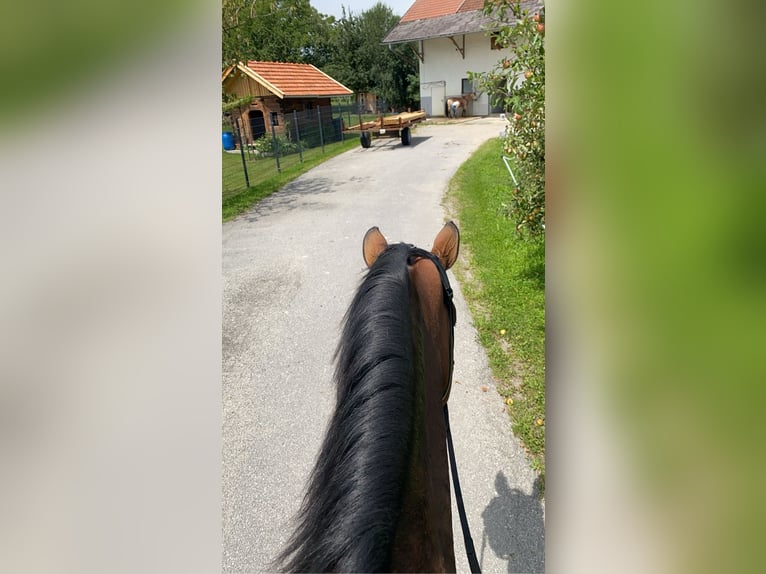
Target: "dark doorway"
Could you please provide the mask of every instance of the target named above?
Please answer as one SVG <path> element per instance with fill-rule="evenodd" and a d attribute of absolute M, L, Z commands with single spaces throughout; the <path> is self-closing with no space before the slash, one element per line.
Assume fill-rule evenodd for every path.
<path fill-rule="evenodd" d="M 251 110 L 249 113 L 249 118 L 251 130 L 252 138 L 254 140 L 264 135 L 266 131 L 265 126 L 263 112 L 259 110 Z"/>

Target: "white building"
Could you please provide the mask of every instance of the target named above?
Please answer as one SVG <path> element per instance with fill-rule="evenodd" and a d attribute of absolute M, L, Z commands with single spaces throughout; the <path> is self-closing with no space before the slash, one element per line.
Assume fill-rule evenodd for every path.
<path fill-rule="evenodd" d="M 474 90 L 468 78 L 468 71 L 479 72 L 489 72 L 504 56 L 513 57 L 510 49 L 497 48 L 492 37 L 486 33 L 492 29 L 492 21 L 482 14 L 484 0 L 416 0 L 398 24 L 383 40 L 384 44 L 409 43 L 419 59 L 421 108 L 430 116 L 444 116 L 446 112 L 447 97 L 468 94 Z M 479 97 L 468 105 L 468 115 L 487 115 L 498 110 L 491 109 L 487 93 L 480 93 Z M 522 2 L 522 8 L 532 12 L 543 3 L 538 0 Z"/>

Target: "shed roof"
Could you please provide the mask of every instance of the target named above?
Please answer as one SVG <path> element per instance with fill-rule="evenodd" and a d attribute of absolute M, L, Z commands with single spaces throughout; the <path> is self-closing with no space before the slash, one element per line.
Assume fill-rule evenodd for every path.
<path fill-rule="evenodd" d="M 340 96 L 354 94 L 351 90 L 335 80 L 314 66 L 309 64 L 274 62 L 248 61 L 247 64 L 239 63 L 226 69 L 221 77 L 223 82 L 234 69 L 238 69 L 258 82 L 281 99 L 300 97 L 321 97 Z"/>

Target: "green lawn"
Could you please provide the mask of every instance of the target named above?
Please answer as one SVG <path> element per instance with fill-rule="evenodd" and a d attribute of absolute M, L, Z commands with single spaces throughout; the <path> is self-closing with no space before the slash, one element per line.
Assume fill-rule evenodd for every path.
<path fill-rule="evenodd" d="M 240 155 L 223 152 L 222 211 L 223 221 L 230 219 L 250 208 L 253 204 L 274 192 L 313 167 L 333 157 L 360 145 L 358 137 L 350 136 L 341 142 L 325 145 L 325 152 L 319 147 L 304 151 L 302 164 L 297 153 L 280 159 L 282 169 L 281 174 L 277 172 L 275 160 L 270 157 L 266 158 L 252 159 L 246 154 L 247 167 L 250 181 L 250 188 L 246 188 Z"/>
<path fill-rule="evenodd" d="M 506 217 L 505 210 L 511 187 L 510 175 L 501 160 L 502 148 L 498 139 L 493 139 L 482 146 L 457 172 L 450 183 L 447 202 L 461 230 L 461 254 L 455 269 L 471 311 L 482 345 L 486 348 L 498 388 L 505 400 L 514 432 L 522 441 L 530 455 L 532 467 L 540 473 L 540 487 L 544 490 L 545 470 L 545 260 L 544 239 L 524 240 L 515 233 L 513 221 Z"/>

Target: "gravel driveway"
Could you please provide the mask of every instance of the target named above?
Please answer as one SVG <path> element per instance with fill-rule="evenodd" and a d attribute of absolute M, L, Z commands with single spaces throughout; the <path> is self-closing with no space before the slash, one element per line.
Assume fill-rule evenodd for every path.
<path fill-rule="evenodd" d="M 318 166 L 223 227 L 223 537 L 223 571 L 228 572 L 264 572 L 291 532 L 290 520 L 297 509 L 333 405 L 332 358 L 338 338 L 340 321 L 365 270 L 360 247 L 366 229 L 376 224 L 391 242 L 406 241 L 427 249 L 446 218 L 440 202 L 450 177 L 480 144 L 501 132 L 504 122 L 495 118 L 479 118 L 458 124 L 419 125 L 408 148 L 395 139 L 377 139 L 368 150 L 359 147 Z M 539 572 L 544 570 L 544 507 L 533 490 L 535 477 L 509 423 L 476 336 L 458 281 L 451 276 L 458 316 L 456 329 L 454 385 L 449 403 L 458 465 L 473 538 L 484 572 Z M 453 497 L 453 526 L 458 572 L 469 572 Z"/>

